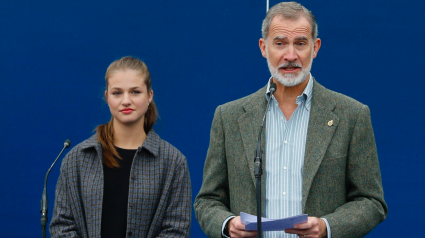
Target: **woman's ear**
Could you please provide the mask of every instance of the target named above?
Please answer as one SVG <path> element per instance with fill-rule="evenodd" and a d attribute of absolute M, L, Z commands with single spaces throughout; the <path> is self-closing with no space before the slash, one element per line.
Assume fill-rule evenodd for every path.
<path fill-rule="evenodd" d="M 149 102 L 150 104 L 153 99 L 153 97 L 154 93 L 152 89 L 150 92 L 149 98 Z"/>
<path fill-rule="evenodd" d="M 105 90 L 104 95 L 104 99 L 108 106 L 109 106 L 108 99 L 108 92 L 109 91 Z"/>

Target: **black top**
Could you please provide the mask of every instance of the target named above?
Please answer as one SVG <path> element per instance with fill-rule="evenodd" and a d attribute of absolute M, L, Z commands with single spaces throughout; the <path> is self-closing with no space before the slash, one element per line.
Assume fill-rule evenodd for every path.
<path fill-rule="evenodd" d="M 137 150 L 124 149 L 115 147 L 122 160 L 117 159 L 121 167 L 112 169 L 103 164 L 104 178 L 104 189 L 102 209 L 101 232 L 101 237 L 104 238 L 126 238 L 127 218 L 128 195 L 129 189 L 129 183 L 131 167 L 135 154 Z"/>

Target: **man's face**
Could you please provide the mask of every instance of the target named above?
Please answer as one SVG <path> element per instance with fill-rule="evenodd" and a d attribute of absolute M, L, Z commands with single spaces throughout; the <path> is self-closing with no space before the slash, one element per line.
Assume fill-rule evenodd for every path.
<path fill-rule="evenodd" d="M 301 16 L 297 20 L 285 19 L 280 16 L 275 16 L 271 22 L 267 39 L 268 40 L 260 39 L 260 47 L 263 57 L 267 58 L 269 69 L 274 79 L 287 87 L 291 87 L 299 84 L 309 77 L 311 67 L 313 58 L 315 58 L 320 47 L 320 38 L 313 41 L 311 33 L 312 31 L 309 21 L 305 17 Z"/>

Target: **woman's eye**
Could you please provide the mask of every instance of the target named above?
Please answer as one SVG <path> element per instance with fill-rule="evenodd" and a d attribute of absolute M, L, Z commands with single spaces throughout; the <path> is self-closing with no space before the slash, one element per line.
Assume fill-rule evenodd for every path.
<path fill-rule="evenodd" d="M 112 91 L 112 95 L 120 95 L 121 93 L 117 91 L 113 92 Z"/>
<path fill-rule="evenodd" d="M 133 91 L 133 94 L 140 94 L 141 92 L 137 90 Z"/>

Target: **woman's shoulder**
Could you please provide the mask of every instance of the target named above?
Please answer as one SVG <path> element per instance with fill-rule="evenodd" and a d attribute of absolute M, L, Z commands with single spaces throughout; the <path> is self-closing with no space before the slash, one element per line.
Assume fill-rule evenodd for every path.
<path fill-rule="evenodd" d="M 177 148 L 167 141 L 162 139 L 161 138 L 153 129 L 151 129 L 148 134 L 147 138 L 145 142 L 144 147 L 149 151 L 156 157 L 163 160 L 168 160 L 171 162 L 179 163 L 186 162 L 186 157 Z"/>
<path fill-rule="evenodd" d="M 73 147 L 66 155 L 63 160 L 62 164 L 77 163 L 79 159 L 80 160 L 82 159 L 93 158 L 97 156 L 97 150 L 101 149 L 101 146 L 97 138 L 97 134 L 93 134 L 92 136 L 81 142 Z"/>

